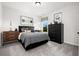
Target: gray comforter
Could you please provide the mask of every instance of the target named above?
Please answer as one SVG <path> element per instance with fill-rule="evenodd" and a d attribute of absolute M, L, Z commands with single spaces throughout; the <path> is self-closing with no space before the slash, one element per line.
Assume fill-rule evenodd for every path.
<path fill-rule="evenodd" d="M 26 47 L 30 44 L 31 44 L 42 41 L 47 40 L 49 39 L 48 34 L 49 33 L 43 32 L 32 32 L 34 33 L 30 32 L 22 32 L 19 39 L 23 42 L 21 43 L 24 43 L 24 47 Z"/>

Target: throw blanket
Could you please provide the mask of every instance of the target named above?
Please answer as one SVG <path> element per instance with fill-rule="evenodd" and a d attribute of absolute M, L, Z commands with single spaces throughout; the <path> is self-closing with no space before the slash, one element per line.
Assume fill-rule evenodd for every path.
<path fill-rule="evenodd" d="M 26 47 L 30 44 L 37 43 L 35 42 L 40 42 L 46 40 L 48 40 L 49 39 L 48 34 L 49 33 L 43 32 L 24 32 L 20 33 L 18 40 L 19 38 L 22 42 L 23 44 L 24 42 L 24 47 Z"/>

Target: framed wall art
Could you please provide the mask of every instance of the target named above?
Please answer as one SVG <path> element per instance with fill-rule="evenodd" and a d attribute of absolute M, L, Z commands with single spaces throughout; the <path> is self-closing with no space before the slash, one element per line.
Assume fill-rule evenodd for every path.
<path fill-rule="evenodd" d="M 32 26 L 33 24 L 33 18 L 25 16 L 20 16 L 20 24 L 24 26 Z"/>
<path fill-rule="evenodd" d="M 54 23 L 62 23 L 62 12 L 58 12 L 60 13 L 55 13 L 54 16 Z"/>

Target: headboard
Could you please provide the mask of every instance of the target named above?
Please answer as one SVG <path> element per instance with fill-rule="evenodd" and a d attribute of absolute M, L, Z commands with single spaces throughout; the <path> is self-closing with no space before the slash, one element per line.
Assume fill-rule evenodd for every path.
<path fill-rule="evenodd" d="M 34 31 L 34 27 L 32 26 L 20 26 L 18 27 L 19 31 L 19 32 L 23 32 L 25 30 L 31 30 L 32 33 Z"/>

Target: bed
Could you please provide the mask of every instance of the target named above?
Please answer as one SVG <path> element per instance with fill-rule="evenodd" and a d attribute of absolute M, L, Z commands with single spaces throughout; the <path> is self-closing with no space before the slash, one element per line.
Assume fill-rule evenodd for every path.
<path fill-rule="evenodd" d="M 30 30 L 26 31 L 25 30 L 25 28 L 29 28 L 27 27 L 23 26 L 25 27 L 21 26 L 23 27 L 19 27 L 19 29 L 21 32 L 20 33 L 18 39 L 20 43 L 21 41 L 22 46 L 26 49 L 24 50 L 28 50 L 41 45 L 46 44 L 44 43 L 48 42 L 49 39 L 48 34 L 47 32 L 35 32 L 34 33 L 33 28 L 32 26 L 32 30 L 29 26 Z M 21 31 L 22 29 L 23 31 Z M 24 30 L 23 30 L 23 29 L 24 29 Z"/>

